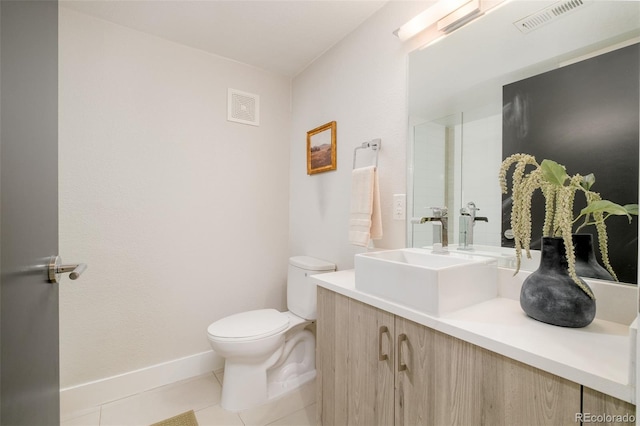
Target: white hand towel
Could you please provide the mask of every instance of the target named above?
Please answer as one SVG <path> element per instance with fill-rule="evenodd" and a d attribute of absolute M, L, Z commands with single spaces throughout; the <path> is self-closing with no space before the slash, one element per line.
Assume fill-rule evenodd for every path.
<path fill-rule="evenodd" d="M 374 168 L 374 185 L 373 198 L 372 215 L 371 238 L 375 240 L 383 238 L 382 219 L 381 214 L 380 199 L 378 179 L 377 168 Z"/>
<path fill-rule="evenodd" d="M 354 169 L 352 173 L 352 181 L 351 202 L 349 226 L 349 240 L 352 244 L 367 247 L 370 239 L 378 239 L 382 237 L 382 229 L 377 172 L 375 166 L 363 167 L 365 168 Z"/>

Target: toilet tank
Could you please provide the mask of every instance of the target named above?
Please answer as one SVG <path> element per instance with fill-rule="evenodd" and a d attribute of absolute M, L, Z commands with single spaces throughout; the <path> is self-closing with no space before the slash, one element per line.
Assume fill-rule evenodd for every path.
<path fill-rule="evenodd" d="M 334 264 L 316 258 L 305 256 L 296 256 L 289 259 L 287 290 L 287 303 L 289 311 L 302 318 L 309 320 L 315 320 L 317 316 L 317 287 L 310 277 L 312 275 L 335 271 L 336 267 Z"/>

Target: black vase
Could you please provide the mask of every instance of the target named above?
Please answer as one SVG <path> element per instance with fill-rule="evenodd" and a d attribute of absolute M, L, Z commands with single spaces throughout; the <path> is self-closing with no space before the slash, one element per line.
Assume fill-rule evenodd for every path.
<path fill-rule="evenodd" d="M 527 315 L 539 321 L 558 326 L 577 328 L 589 325 L 594 319 L 596 310 L 595 301 L 588 296 L 573 280 L 568 273 L 568 266 L 565 254 L 565 246 L 562 238 L 543 237 L 542 242 L 540 267 L 525 279 L 523 283 L 520 298 L 521 307 Z M 587 284 L 581 279 L 583 285 L 588 288 Z"/>
<path fill-rule="evenodd" d="M 592 234 L 575 234 L 572 236 L 576 261 L 575 266 L 577 275 L 581 277 L 592 278 L 607 280 L 614 280 L 613 276 L 603 267 L 597 261 L 593 247 L 593 238 Z"/>

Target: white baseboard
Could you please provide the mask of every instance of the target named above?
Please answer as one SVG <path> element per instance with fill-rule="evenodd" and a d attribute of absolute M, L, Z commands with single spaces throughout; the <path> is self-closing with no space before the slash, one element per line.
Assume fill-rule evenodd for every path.
<path fill-rule="evenodd" d="M 62 389 L 60 394 L 61 416 L 62 420 L 73 418 L 95 410 L 100 405 L 168 384 L 209 373 L 223 368 L 225 360 L 212 351 L 205 352 L 159 364 L 111 377 Z"/>

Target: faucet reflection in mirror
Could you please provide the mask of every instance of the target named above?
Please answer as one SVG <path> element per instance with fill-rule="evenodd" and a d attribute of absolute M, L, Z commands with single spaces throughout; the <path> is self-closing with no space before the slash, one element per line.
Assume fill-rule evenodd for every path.
<path fill-rule="evenodd" d="M 473 250 L 473 234 L 476 220 L 477 221 L 489 222 L 487 217 L 476 216 L 476 212 L 480 210 L 473 201 L 467 203 L 466 208 L 461 208 L 460 212 L 459 241 L 458 250 Z"/>

